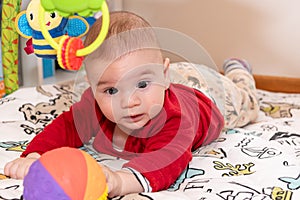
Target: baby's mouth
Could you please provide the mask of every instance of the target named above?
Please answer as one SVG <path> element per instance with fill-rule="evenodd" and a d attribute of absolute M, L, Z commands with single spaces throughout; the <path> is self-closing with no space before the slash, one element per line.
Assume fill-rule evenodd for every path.
<path fill-rule="evenodd" d="M 136 122 L 142 119 L 143 118 L 143 114 L 137 114 L 135 115 L 131 115 L 128 117 L 132 120 L 130 121 Z"/>

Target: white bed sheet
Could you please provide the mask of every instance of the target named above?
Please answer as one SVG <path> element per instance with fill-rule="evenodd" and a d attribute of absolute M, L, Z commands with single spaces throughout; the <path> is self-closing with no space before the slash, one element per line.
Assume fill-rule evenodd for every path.
<path fill-rule="evenodd" d="M 293 94 L 275 93 L 258 90 L 261 109 L 257 121 L 245 127 L 224 131 L 216 141 L 209 145 L 201 148 L 195 152 L 188 168 L 168 190 L 152 193 L 133 194 L 113 199 L 132 199 L 136 200 L 149 199 L 165 199 L 224 200 L 269 200 L 296 200 L 300 200 L 300 94 Z M 70 98 L 74 96 L 69 85 L 45 85 L 41 87 L 23 88 L 4 98 L 0 99 L 0 199 L 21 199 L 23 189 L 22 180 L 14 180 L 3 175 L 3 169 L 6 162 L 18 157 L 32 138 L 58 114 L 67 109 L 74 101 Z M 99 162 L 112 167 L 114 169 L 120 168 L 124 161 L 105 155 L 95 153 L 88 145 L 85 149 Z"/>

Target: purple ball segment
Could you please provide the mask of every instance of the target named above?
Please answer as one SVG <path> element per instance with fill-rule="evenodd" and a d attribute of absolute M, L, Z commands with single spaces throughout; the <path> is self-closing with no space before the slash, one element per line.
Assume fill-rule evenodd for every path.
<path fill-rule="evenodd" d="M 23 186 L 24 184 L 24 189 L 23 196 L 25 200 L 72 200 L 57 183 L 45 168 L 39 160 L 36 160 L 32 165 L 28 174 L 24 179 Z M 35 173 L 30 173 L 30 171 L 35 171 Z"/>

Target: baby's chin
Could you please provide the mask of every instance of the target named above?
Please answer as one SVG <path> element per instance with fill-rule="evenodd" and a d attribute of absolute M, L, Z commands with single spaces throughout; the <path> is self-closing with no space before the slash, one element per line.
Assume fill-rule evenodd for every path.
<path fill-rule="evenodd" d="M 121 124 L 117 124 L 117 125 L 121 131 L 122 130 L 125 133 L 129 135 L 135 136 L 139 136 L 138 135 L 134 135 L 134 131 L 141 130 L 150 120 L 148 122 L 144 123 L 136 123 L 128 125 L 128 124 L 125 125 Z"/>

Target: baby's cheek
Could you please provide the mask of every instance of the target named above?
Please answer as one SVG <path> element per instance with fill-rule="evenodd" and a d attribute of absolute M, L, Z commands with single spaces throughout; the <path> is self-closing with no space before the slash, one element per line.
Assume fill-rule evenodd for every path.
<path fill-rule="evenodd" d="M 116 116 L 116 112 L 117 112 L 115 108 L 109 103 L 104 103 L 106 104 L 100 103 L 100 105 L 98 104 L 103 115 L 108 119 L 113 122 L 115 122 Z"/>
<path fill-rule="evenodd" d="M 162 111 L 164 103 L 164 90 L 161 90 L 161 88 L 157 88 L 159 89 L 154 93 L 149 96 L 148 94 L 148 98 L 147 101 L 148 107 L 148 112 L 151 119 L 153 118 Z"/>
<path fill-rule="evenodd" d="M 149 115 L 151 119 L 152 119 L 162 111 L 163 107 L 161 104 L 153 104 L 152 106 L 151 104 L 151 108 L 150 106 L 148 113 L 149 111 Z"/>

